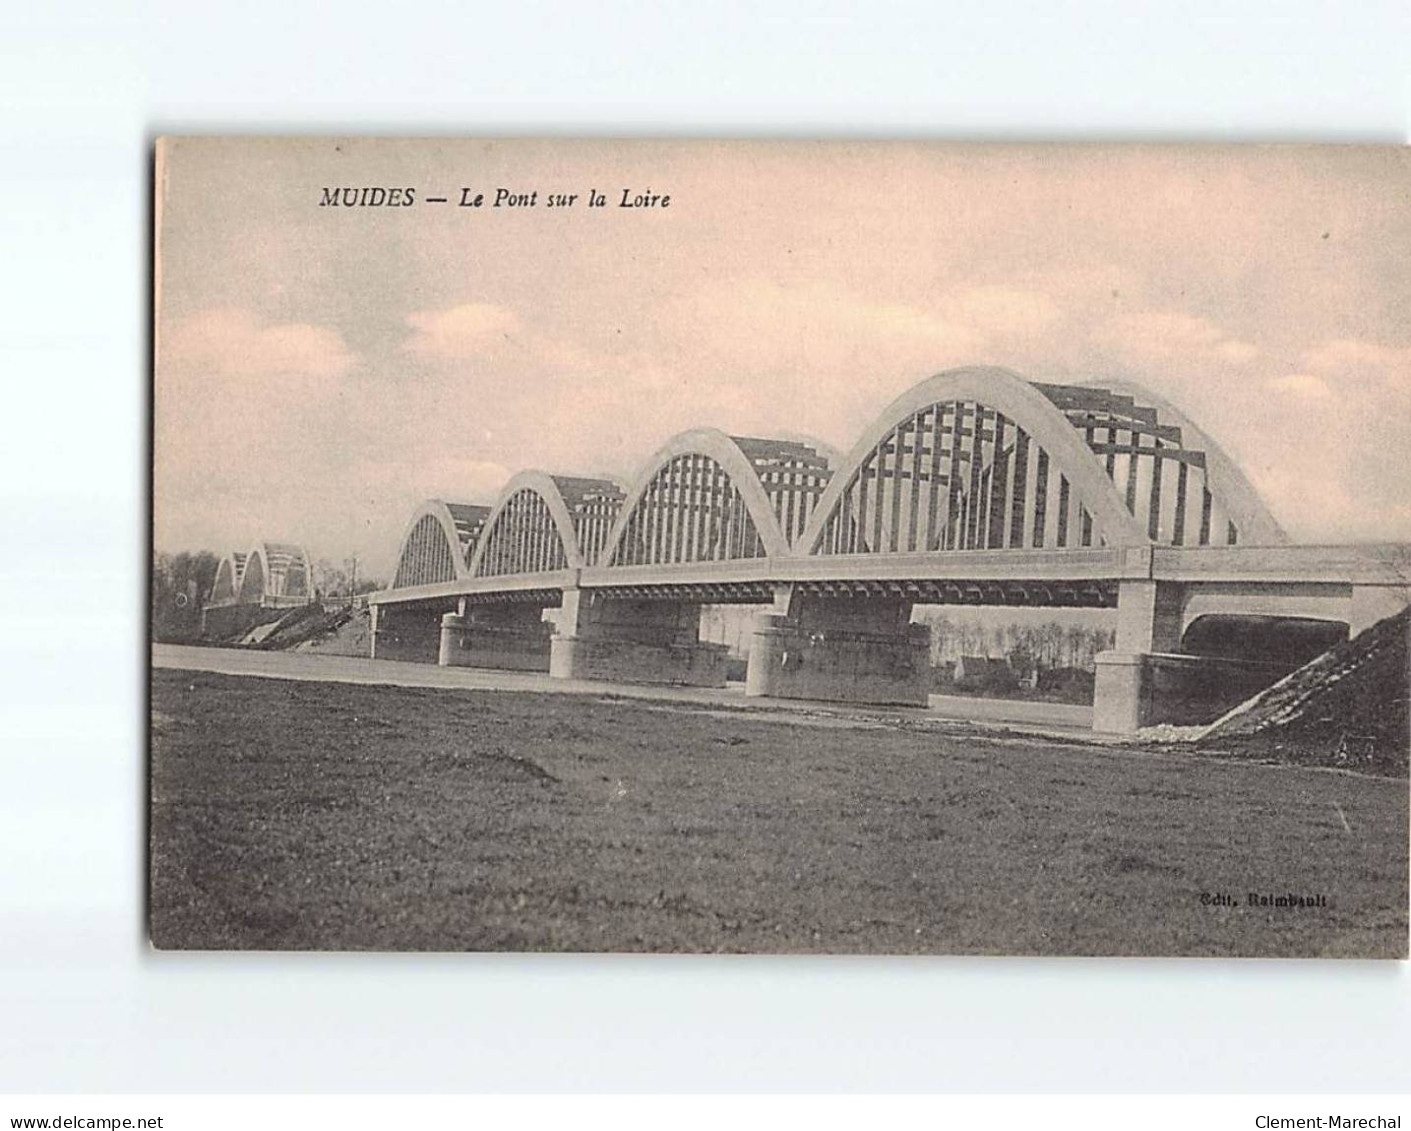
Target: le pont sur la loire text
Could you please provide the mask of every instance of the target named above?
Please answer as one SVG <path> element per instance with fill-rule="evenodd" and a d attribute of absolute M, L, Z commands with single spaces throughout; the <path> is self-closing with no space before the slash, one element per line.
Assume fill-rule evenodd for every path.
<path fill-rule="evenodd" d="M 475 209 L 553 209 L 576 208 L 666 209 L 671 206 L 672 196 L 649 189 L 641 190 L 626 188 L 604 192 L 591 187 L 585 192 L 518 190 L 505 188 L 481 189 L 462 186 L 458 192 L 439 195 L 412 186 L 396 187 L 371 186 L 351 187 L 325 187 L 319 189 L 318 207 L 350 208 L 389 207 L 393 208 L 431 205 Z"/>

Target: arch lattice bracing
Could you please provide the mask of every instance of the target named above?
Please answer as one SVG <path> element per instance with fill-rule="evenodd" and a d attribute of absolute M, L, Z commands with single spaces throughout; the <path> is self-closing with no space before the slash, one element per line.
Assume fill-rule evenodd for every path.
<path fill-rule="evenodd" d="M 787 555 L 791 538 L 805 527 L 832 474 L 828 461 L 809 445 L 793 441 L 728 436 L 711 428 L 681 433 L 656 453 L 624 504 L 602 564 L 619 566 L 675 564 Z"/>
<path fill-rule="evenodd" d="M 391 588 L 395 589 L 453 581 L 466 575 L 470 558 L 490 512 L 489 506 L 427 500 L 412 516 L 404 535 Z"/>
<path fill-rule="evenodd" d="M 468 571 L 475 578 L 580 568 L 595 563 L 620 508 L 624 493 L 612 480 L 552 475 L 531 471 L 516 475 L 506 486 L 488 518 Z"/>
<path fill-rule="evenodd" d="M 1078 431 L 1041 388 L 1002 368 L 980 367 L 948 371 L 922 382 L 895 400 L 859 441 L 824 495 L 798 545 L 805 554 L 838 554 L 1149 545 L 1147 535 Z"/>
<path fill-rule="evenodd" d="M 297 545 L 271 542 L 259 542 L 246 555 L 238 592 L 238 601 L 242 604 L 258 604 L 268 598 L 302 598 L 311 595 L 311 582 L 309 560 L 304 550 Z"/>
<path fill-rule="evenodd" d="M 1145 390 L 1121 382 L 1088 385 L 1044 384 L 996 367 L 971 367 L 939 373 L 907 391 L 887 408 L 844 459 L 795 440 L 732 437 L 714 429 L 688 430 L 663 445 L 628 494 L 612 481 L 523 472 L 509 482 L 493 508 L 430 501 L 418 510 L 406 531 L 393 588 L 603 566 L 624 568 L 810 555 L 834 555 L 1287 543 L 1287 538 L 1243 475 L 1211 439 L 1171 405 Z M 218 591 L 229 574 L 240 600 L 259 599 L 276 571 L 273 544 L 262 543 L 242 561 L 238 554 L 222 565 Z"/>
<path fill-rule="evenodd" d="M 1287 545 L 1288 537 L 1241 470 L 1209 435 L 1164 398 L 1132 382 L 1106 380 L 1078 386 L 1039 386 L 1084 434 L 1089 445 L 1103 460 L 1108 474 L 1124 493 L 1130 510 L 1144 523 L 1152 540 L 1163 545 L 1233 544 Z"/>

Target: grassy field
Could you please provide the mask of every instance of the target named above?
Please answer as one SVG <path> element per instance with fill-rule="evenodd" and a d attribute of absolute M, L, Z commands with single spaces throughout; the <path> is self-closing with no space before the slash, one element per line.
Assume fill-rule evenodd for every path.
<path fill-rule="evenodd" d="M 1408 782 L 1175 753 L 1060 743 L 894 719 L 707 709 L 570 695 L 410 689 L 155 671 L 153 693 L 150 919 L 155 945 L 176 948 L 838 952 L 1399 956 L 1407 946 Z M 1250 907 L 1247 893 L 1322 895 L 1326 907 Z"/>

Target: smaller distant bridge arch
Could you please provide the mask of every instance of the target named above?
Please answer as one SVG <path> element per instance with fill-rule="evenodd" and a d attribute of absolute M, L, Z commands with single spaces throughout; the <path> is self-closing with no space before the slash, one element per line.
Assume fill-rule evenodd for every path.
<path fill-rule="evenodd" d="M 262 541 L 256 544 L 247 552 L 238 590 L 237 604 L 253 605 L 302 604 L 312 597 L 311 571 L 308 556 L 302 547 L 294 544 Z"/>
<path fill-rule="evenodd" d="M 209 601 L 210 605 L 227 605 L 236 603 L 245 566 L 247 554 L 237 551 L 226 554 L 219 563 Z"/>
<path fill-rule="evenodd" d="M 262 540 L 246 551 L 229 552 L 219 562 L 209 599 L 201 606 L 201 633 L 233 640 L 256 625 L 280 618 L 286 611 L 313 601 L 312 575 L 309 556 L 300 545 Z"/>

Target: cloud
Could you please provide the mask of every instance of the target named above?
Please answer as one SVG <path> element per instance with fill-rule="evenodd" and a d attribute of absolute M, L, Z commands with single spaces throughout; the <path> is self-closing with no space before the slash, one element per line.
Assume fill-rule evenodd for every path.
<path fill-rule="evenodd" d="M 1265 380 L 1263 386 L 1277 393 L 1303 398 L 1322 398 L 1331 396 L 1331 390 L 1322 378 L 1310 374 L 1296 373 Z"/>
<path fill-rule="evenodd" d="M 861 358 L 907 357 L 925 360 L 921 364 L 966 357 L 981 346 L 987 336 L 983 329 L 946 316 L 935 307 L 857 292 L 843 285 L 820 281 L 788 285 L 757 278 L 736 278 L 702 287 L 676 311 L 676 320 L 696 350 L 734 356 L 743 368 L 766 369 L 803 364 L 825 371 Z"/>
<path fill-rule="evenodd" d="M 348 396 L 347 381 L 359 361 L 336 330 L 306 322 L 272 322 L 243 307 L 209 308 L 176 321 L 160 335 L 154 409 L 154 490 L 158 533 L 175 523 L 199 532 L 223 531 L 205 544 L 217 550 L 258 536 L 301 541 L 304 522 L 292 513 L 328 474 L 328 465 L 336 458 L 348 406 L 358 398 Z"/>
<path fill-rule="evenodd" d="M 504 307 L 487 303 L 468 303 L 441 310 L 418 311 L 408 315 L 406 321 L 414 332 L 403 346 L 407 351 L 424 357 L 445 360 L 470 360 L 482 357 L 488 348 L 522 334 L 522 324 L 517 314 Z"/>
<path fill-rule="evenodd" d="M 459 452 L 442 450 L 431 452 L 401 448 L 380 458 L 359 464 L 353 471 L 358 489 L 371 497 L 400 499 L 413 505 L 429 498 L 438 498 L 448 502 L 489 503 L 517 470 L 494 461 L 472 459 Z"/>
<path fill-rule="evenodd" d="M 1222 360 L 1238 365 L 1253 361 L 1259 356 L 1259 349 L 1250 342 L 1235 340 L 1223 340 L 1214 347 L 1215 354 Z"/>
<path fill-rule="evenodd" d="M 1274 394 L 1247 417 L 1251 450 L 1259 453 L 1247 470 L 1295 538 L 1322 540 L 1405 538 L 1411 509 L 1411 479 L 1404 473 L 1408 423 L 1411 419 L 1411 350 L 1368 340 L 1342 338 L 1322 340 L 1301 351 L 1296 372 L 1268 377 L 1260 388 Z"/>
<path fill-rule="evenodd" d="M 1092 336 L 1094 343 L 1123 360 L 1139 364 L 1172 363 L 1182 366 L 1213 362 L 1244 364 L 1255 359 L 1260 354 L 1255 344 L 1232 337 L 1221 327 L 1207 318 L 1174 310 L 1148 309 L 1116 315 L 1095 327 Z"/>
<path fill-rule="evenodd" d="M 1411 400 L 1411 347 L 1397 347 L 1356 339 L 1333 339 L 1320 342 L 1306 351 L 1301 359 L 1304 369 L 1323 376 L 1340 391 L 1360 388 L 1377 395 L 1389 395 L 1401 401 Z"/>
<path fill-rule="evenodd" d="M 1063 311 L 1050 295 L 1038 291 L 995 285 L 962 289 L 952 293 L 943 300 L 942 307 L 948 318 L 977 330 L 997 335 L 1029 336 L 1051 330 L 1063 317 Z"/>
<path fill-rule="evenodd" d="M 335 330 L 306 323 L 265 324 L 249 309 L 223 308 L 203 311 L 177 322 L 163 337 L 159 346 L 163 363 L 176 369 L 208 376 L 243 378 L 298 377 L 335 380 L 350 371 L 358 360 Z"/>

